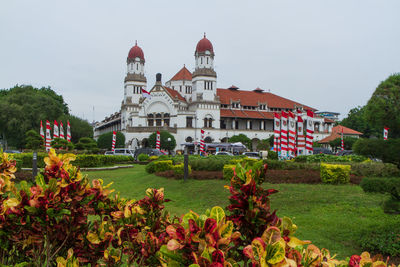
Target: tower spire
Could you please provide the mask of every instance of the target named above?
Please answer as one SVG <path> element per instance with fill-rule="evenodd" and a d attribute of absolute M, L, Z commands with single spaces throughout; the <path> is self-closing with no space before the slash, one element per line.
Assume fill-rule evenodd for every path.
<path fill-rule="evenodd" d="M 204 32 L 204 38 L 206 38 L 206 32 Z"/>
<path fill-rule="evenodd" d="M 137 40 L 135 40 L 135 44 L 137 47 Z"/>

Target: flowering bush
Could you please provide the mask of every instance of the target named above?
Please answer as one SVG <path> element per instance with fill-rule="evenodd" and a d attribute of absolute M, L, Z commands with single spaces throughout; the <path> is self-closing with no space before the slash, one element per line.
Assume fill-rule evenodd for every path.
<path fill-rule="evenodd" d="M 267 165 L 260 170 L 255 171 L 249 166 L 236 165 L 229 189 L 231 194 L 229 198 L 228 215 L 221 207 L 215 207 L 201 215 L 191 211 L 180 218 L 171 218 L 164 208 L 164 189 L 147 189 L 145 198 L 138 200 L 123 199 L 117 194 L 111 198 L 110 185 L 104 186 L 101 180 L 94 180 L 90 183 L 71 162 L 75 156 L 70 154 L 57 156 L 52 149 L 45 159 L 46 166 L 44 172 L 37 176 L 35 184 L 30 186 L 25 182 L 21 182 L 18 188 L 13 183 L 15 169 L 15 161 L 8 158 L 7 154 L 2 153 L 0 159 L 0 266 L 41 266 L 70 266 L 89 265 L 119 266 L 124 264 L 130 266 L 237 266 L 241 264 L 255 266 L 388 266 L 381 257 L 371 257 L 366 251 L 360 255 L 354 255 L 346 261 L 340 261 L 330 256 L 329 250 L 316 248 L 310 241 L 301 241 L 294 236 L 297 229 L 289 217 L 279 218 L 270 208 L 268 195 L 278 192 L 273 189 L 264 190 L 261 186 Z"/>

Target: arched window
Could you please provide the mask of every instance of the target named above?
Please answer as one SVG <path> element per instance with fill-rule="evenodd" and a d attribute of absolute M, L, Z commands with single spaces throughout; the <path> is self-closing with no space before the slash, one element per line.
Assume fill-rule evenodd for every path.
<path fill-rule="evenodd" d="M 207 56 L 207 65 L 209 62 L 208 58 L 209 59 Z"/>
<path fill-rule="evenodd" d="M 162 116 L 160 113 L 157 113 L 155 117 L 156 117 L 156 126 L 162 126 L 162 118 L 161 120 Z"/>
<path fill-rule="evenodd" d="M 205 144 L 206 143 L 212 143 L 212 138 L 208 136 L 204 139 Z"/>
<path fill-rule="evenodd" d="M 170 122 L 170 114 L 168 113 L 164 113 L 164 126 L 169 126 Z"/>
<path fill-rule="evenodd" d="M 201 58 L 200 56 L 201 64 L 203 64 L 202 56 Z"/>
<path fill-rule="evenodd" d="M 193 142 L 193 138 L 191 136 L 187 136 L 189 137 L 186 137 L 185 141 L 189 143 Z"/>
<path fill-rule="evenodd" d="M 148 116 L 148 126 L 154 126 L 154 115 L 152 114 L 148 114 L 147 118 Z"/>
<path fill-rule="evenodd" d="M 207 118 L 204 118 L 204 128 L 207 128 L 207 124 L 208 120 Z"/>
<path fill-rule="evenodd" d="M 209 118 L 208 122 L 209 121 L 208 123 L 208 127 L 212 128 L 212 120 L 213 122 L 212 118 Z"/>

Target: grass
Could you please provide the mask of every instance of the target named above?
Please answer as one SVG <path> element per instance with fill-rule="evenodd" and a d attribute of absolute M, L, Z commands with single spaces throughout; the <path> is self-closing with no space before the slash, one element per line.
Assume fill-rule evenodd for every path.
<path fill-rule="evenodd" d="M 365 194 L 360 187 L 355 185 L 338 185 L 276 184 L 265 183 L 263 187 L 278 189 L 279 193 L 271 196 L 271 207 L 276 210 L 279 217 L 287 216 L 292 218 L 299 228 L 295 236 L 305 240 L 310 240 L 320 248 L 328 248 L 332 254 L 338 254 L 338 258 L 342 259 L 356 253 L 362 253 L 357 242 L 363 232 L 391 223 L 400 223 L 400 216 L 384 214 L 381 205 L 386 196 L 378 194 Z M 112 188 L 120 192 L 122 197 L 139 199 L 143 197 L 147 188 L 165 188 L 165 196 L 173 201 L 166 204 L 166 209 L 171 213 L 179 216 L 191 210 L 202 213 L 207 209 L 217 205 L 223 207 L 227 207 L 229 192 L 223 186 L 229 183 L 219 180 L 190 180 L 186 181 L 169 179 L 146 173 L 143 165 L 137 165 L 133 168 L 108 171 L 102 171 L 88 172 L 89 179 L 102 178 L 105 184 L 113 182 Z"/>

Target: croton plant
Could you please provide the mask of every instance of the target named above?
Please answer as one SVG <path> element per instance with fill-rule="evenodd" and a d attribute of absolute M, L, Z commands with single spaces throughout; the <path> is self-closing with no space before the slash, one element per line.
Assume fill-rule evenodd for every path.
<path fill-rule="evenodd" d="M 164 189 L 148 189 L 144 198 L 139 200 L 125 199 L 116 194 L 111 195 L 110 185 L 104 186 L 102 180 L 91 181 L 80 172 L 79 168 L 70 164 L 76 157 L 70 154 L 56 155 L 52 149 L 45 161 L 46 165 L 42 173 L 37 176 L 33 185 L 24 181 L 16 186 L 13 181 L 16 169 L 14 160 L 2 152 L 0 158 L 0 266 L 172 266 L 316 266 L 388 266 L 381 256 L 372 257 L 366 252 L 341 261 L 336 259 L 325 249 L 319 249 L 308 241 L 299 240 L 295 236 L 297 227 L 289 217 L 279 218 L 270 208 L 269 195 L 278 192 L 272 189 L 264 189 L 260 186 L 267 170 L 266 164 L 262 170 L 253 171 L 250 166 L 237 165 L 228 188 L 231 194 L 229 198 L 230 203 L 225 212 L 221 207 L 214 207 L 202 214 L 191 211 L 179 218 L 171 218 L 164 208 Z"/>

